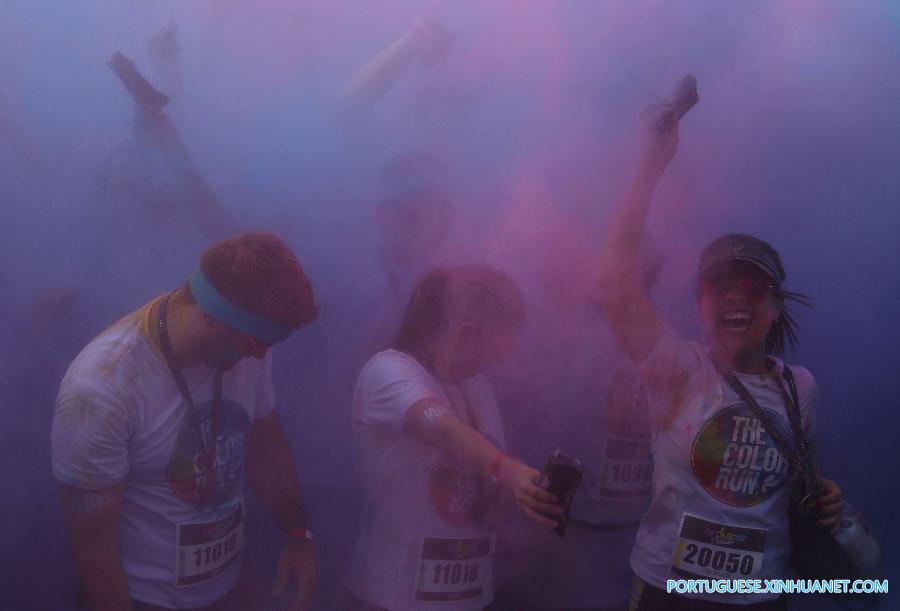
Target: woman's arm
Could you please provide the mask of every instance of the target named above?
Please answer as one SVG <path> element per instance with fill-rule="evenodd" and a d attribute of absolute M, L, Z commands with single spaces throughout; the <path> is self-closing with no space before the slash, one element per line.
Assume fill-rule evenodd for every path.
<path fill-rule="evenodd" d="M 426 444 L 441 450 L 457 461 L 468 466 L 483 476 L 496 478 L 499 483 L 513 494 L 518 505 L 526 515 L 538 523 L 553 528 L 558 524 L 541 514 L 561 515 L 562 510 L 554 496 L 537 486 L 540 472 L 508 456 L 483 436 L 461 420 L 453 410 L 433 398 L 419 400 L 406 412 L 403 425 L 404 431 Z"/>
<path fill-rule="evenodd" d="M 640 161 L 629 188 L 613 210 L 604 233 L 599 256 L 599 280 L 601 305 L 624 352 L 635 365 L 640 365 L 656 343 L 663 330 L 663 325 L 642 288 L 638 266 L 638 252 L 653 193 L 668 164 L 674 156 L 678 145 L 678 111 L 674 104 L 670 103 L 654 109 L 647 117 L 643 130 L 643 141 Z"/>

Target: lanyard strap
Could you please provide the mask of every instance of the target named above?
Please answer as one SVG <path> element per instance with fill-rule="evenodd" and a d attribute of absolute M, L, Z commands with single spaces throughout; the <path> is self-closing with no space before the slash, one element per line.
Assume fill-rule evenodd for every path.
<path fill-rule="evenodd" d="M 189 407 L 189 412 L 201 452 L 202 462 L 209 472 L 203 496 L 216 490 L 216 481 L 214 465 L 216 443 L 219 435 L 220 413 L 223 390 L 223 374 L 221 370 L 216 370 L 213 383 L 214 393 L 207 436 L 204 435 L 198 408 L 193 401 L 180 365 L 177 360 L 168 332 L 167 321 L 167 305 L 171 294 L 164 297 L 159 307 L 157 322 L 157 327 L 163 354 L 171 373 L 182 396 Z"/>
<path fill-rule="evenodd" d="M 758 404 L 755 399 L 733 372 L 719 359 L 710 355 L 711 360 L 719 373 L 744 402 L 765 425 L 767 430 L 781 451 L 791 458 L 792 462 L 799 472 L 803 480 L 806 493 L 800 505 L 804 510 L 808 510 L 807 504 L 819 496 L 820 490 L 808 445 L 802 427 L 799 409 L 799 397 L 792 371 L 785 364 L 783 377 L 787 380 L 790 391 L 789 395 L 779 375 L 778 382 L 784 401 L 788 419 L 794 440 L 794 448 L 789 446 L 772 420 Z"/>

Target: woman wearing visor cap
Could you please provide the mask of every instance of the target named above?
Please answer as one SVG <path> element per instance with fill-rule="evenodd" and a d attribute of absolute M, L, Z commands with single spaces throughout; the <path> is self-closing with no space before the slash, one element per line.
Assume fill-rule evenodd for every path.
<path fill-rule="evenodd" d="M 787 303 L 807 303 L 803 296 L 785 289 L 786 274 L 778 252 L 764 240 L 742 234 L 725 235 L 708 245 L 701 256 L 696 301 L 709 346 L 683 340 L 665 325 L 641 288 L 637 270 L 637 254 L 653 192 L 678 146 L 678 113 L 671 102 L 654 110 L 645 129 L 641 157 L 634 181 L 611 217 L 599 262 L 603 309 L 625 353 L 636 366 L 649 396 L 655 467 L 652 502 L 640 525 L 630 562 L 636 576 L 630 605 L 633 610 L 726 609 L 739 606 L 754 609 L 786 609 L 786 599 L 775 594 L 723 593 L 666 593 L 668 579 L 775 579 L 787 577 L 790 548 L 788 518 L 789 491 L 794 471 L 777 440 L 793 440 L 787 414 L 788 378 L 794 377 L 802 429 L 811 435 L 817 392 L 813 376 L 801 366 L 786 366 L 779 357 L 787 344 L 796 345 L 796 326 Z M 823 492 L 814 505 L 823 527 L 835 528 L 843 502 L 836 483 L 819 478 Z M 726 378 L 739 381 L 756 405 L 744 400 Z M 770 434 L 769 423 L 779 430 Z"/>

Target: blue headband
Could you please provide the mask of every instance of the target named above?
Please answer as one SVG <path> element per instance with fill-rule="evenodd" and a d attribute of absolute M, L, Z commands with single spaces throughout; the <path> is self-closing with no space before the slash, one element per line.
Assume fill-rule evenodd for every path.
<path fill-rule="evenodd" d="M 220 322 L 234 329 L 269 345 L 273 345 L 288 338 L 292 330 L 290 328 L 253 314 L 239 307 L 221 295 L 207 279 L 198 267 L 191 277 L 189 283 L 191 291 L 200 307 L 208 314 Z"/>

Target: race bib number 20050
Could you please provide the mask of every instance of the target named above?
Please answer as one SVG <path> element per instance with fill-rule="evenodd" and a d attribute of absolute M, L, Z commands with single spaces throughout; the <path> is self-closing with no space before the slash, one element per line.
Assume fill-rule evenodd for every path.
<path fill-rule="evenodd" d="M 455 539 L 426 537 L 423 543 L 416 585 L 415 600 L 425 602 L 458 602 L 476 600 L 482 598 L 493 583 L 492 567 L 492 557 L 494 545 L 493 534 L 475 538 Z"/>
<path fill-rule="evenodd" d="M 211 522 L 178 524 L 177 533 L 176 586 L 185 586 L 197 584 L 213 578 L 225 571 L 240 555 L 243 543 L 243 507 L 239 504 L 231 514 L 221 519 Z"/>
<path fill-rule="evenodd" d="M 684 578 L 727 579 L 744 579 L 753 577 L 761 571 L 767 530 L 720 524 L 688 514 L 684 514 L 673 560 L 672 573 Z"/>

